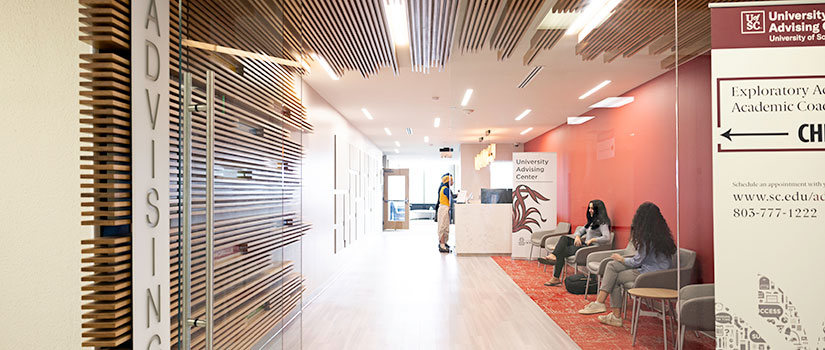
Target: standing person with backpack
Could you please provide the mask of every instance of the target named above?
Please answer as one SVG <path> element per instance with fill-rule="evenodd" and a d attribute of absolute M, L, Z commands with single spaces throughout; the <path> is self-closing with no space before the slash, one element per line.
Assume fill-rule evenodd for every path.
<path fill-rule="evenodd" d="M 607 312 L 605 302 L 609 294 L 612 312 L 598 317 L 599 322 L 609 325 L 622 327 L 622 319 L 620 315 L 622 300 L 621 286 L 628 282 L 635 281 L 638 276 L 643 273 L 664 270 L 672 268 L 673 257 L 677 250 L 671 231 L 658 206 L 650 202 L 645 202 L 639 206 L 633 218 L 631 226 L 630 241 L 636 249 L 637 253 L 632 257 L 625 257 L 614 253 L 611 257 L 612 261 L 607 264 L 596 301 L 590 303 L 578 312 L 587 315 Z"/>
<path fill-rule="evenodd" d="M 450 212 L 453 202 L 453 195 L 450 188 L 453 184 L 453 178 L 451 174 L 447 173 L 442 176 L 438 191 L 438 200 L 436 206 L 436 212 L 437 230 L 439 241 L 438 248 L 440 253 L 449 253 L 451 248 L 447 244 L 449 236 L 450 216 Z"/>

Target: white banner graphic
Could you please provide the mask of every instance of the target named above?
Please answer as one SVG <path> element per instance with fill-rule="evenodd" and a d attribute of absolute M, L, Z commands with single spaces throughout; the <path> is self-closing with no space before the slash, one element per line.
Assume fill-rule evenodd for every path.
<path fill-rule="evenodd" d="M 825 279 L 821 279 L 825 242 L 825 57 L 825 34 L 820 33 L 825 22 L 825 3 L 803 2 L 767 2 L 763 7 L 757 2 L 712 5 L 713 194 L 716 319 L 717 349 L 825 349 Z"/>
<path fill-rule="evenodd" d="M 541 152 L 513 152 L 513 180 L 512 253 L 513 258 L 528 258 L 530 250 L 530 240 L 532 233 L 538 231 L 551 230 L 556 227 L 557 207 L 557 162 L 557 153 Z"/>

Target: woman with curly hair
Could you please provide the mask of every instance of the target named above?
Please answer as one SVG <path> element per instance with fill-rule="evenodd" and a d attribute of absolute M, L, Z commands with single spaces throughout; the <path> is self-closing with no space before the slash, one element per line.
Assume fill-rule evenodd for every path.
<path fill-rule="evenodd" d="M 633 257 L 626 258 L 618 254 L 614 254 L 610 257 L 614 260 L 607 264 L 596 301 L 590 303 L 578 312 L 584 314 L 593 314 L 606 312 L 605 300 L 610 294 L 612 313 L 598 317 L 600 322 L 609 325 L 621 327 L 623 322 L 620 313 L 622 301 L 620 286 L 633 281 L 642 273 L 663 270 L 672 268 L 673 257 L 677 250 L 670 229 L 659 208 L 654 203 L 646 202 L 639 206 L 633 218 L 631 229 L 630 240 L 637 252 Z"/>
<path fill-rule="evenodd" d="M 561 237 L 557 243 L 552 253 L 545 257 L 538 259 L 540 263 L 548 265 L 554 265 L 553 278 L 544 284 L 547 286 L 557 286 L 561 284 L 560 276 L 564 266 L 566 258 L 573 255 L 582 247 L 587 246 L 606 244 L 610 242 L 610 227 L 611 223 L 604 203 L 600 200 L 596 199 L 589 202 L 586 215 L 587 221 L 587 225 L 578 227 L 572 237 L 568 236 Z"/>

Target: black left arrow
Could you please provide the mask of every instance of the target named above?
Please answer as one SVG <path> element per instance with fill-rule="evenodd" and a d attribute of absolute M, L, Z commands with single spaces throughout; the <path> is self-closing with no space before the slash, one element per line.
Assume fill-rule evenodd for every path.
<path fill-rule="evenodd" d="M 732 136 L 786 136 L 790 134 L 786 132 L 779 132 L 757 133 L 731 133 L 732 129 L 728 130 L 720 135 L 732 141 Z"/>

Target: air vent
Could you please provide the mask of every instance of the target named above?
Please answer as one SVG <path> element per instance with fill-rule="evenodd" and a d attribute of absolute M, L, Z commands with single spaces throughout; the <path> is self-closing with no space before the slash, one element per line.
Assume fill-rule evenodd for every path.
<path fill-rule="evenodd" d="M 413 135 L 413 130 L 410 128 L 406 128 L 405 130 L 408 135 Z"/>
<path fill-rule="evenodd" d="M 526 77 L 518 86 L 518 88 L 523 88 L 527 86 L 532 80 L 543 68 L 543 66 L 536 66 Z"/>

